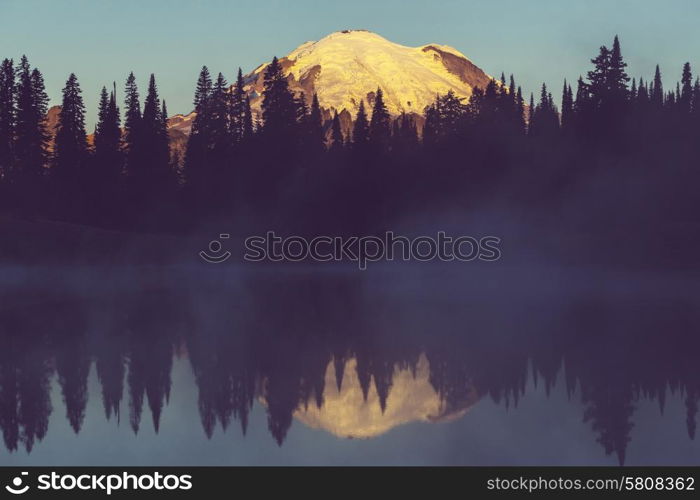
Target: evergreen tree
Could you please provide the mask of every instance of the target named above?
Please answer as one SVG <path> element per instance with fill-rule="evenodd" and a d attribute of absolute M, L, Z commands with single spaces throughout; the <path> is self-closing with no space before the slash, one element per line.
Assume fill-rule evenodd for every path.
<path fill-rule="evenodd" d="M 458 139 L 462 132 L 462 123 L 467 111 L 460 98 L 459 99 L 450 88 L 446 95 L 437 97 L 434 107 L 436 112 L 437 136 L 441 141 Z M 470 100 L 470 113 L 473 115 L 480 115 L 482 111 L 483 101 L 482 94 L 475 91 Z"/>
<path fill-rule="evenodd" d="M 607 86 L 610 93 L 610 98 L 616 111 L 620 111 L 624 109 L 624 104 L 628 97 L 628 83 L 630 79 L 625 70 L 627 65 L 624 61 L 621 52 L 618 36 L 616 35 L 613 42 L 613 47 L 610 53 L 610 61 L 607 70 Z"/>
<path fill-rule="evenodd" d="M 680 96 L 679 101 L 680 111 L 685 114 L 690 113 L 692 108 L 693 81 L 690 63 L 686 62 L 683 67 L 682 74 Z"/>
<path fill-rule="evenodd" d="M 311 106 L 305 126 L 307 141 L 307 151 L 311 154 L 321 154 L 325 149 L 325 140 L 320 106 L 317 94 L 314 93 Z"/>
<path fill-rule="evenodd" d="M 574 105 L 572 89 L 565 79 L 562 93 L 562 97 L 561 128 L 567 133 L 571 131 L 574 109 Z"/>
<path fill-rule="evenodd" d="M 696 78 L 693 88 L 692 101 L 692 113 L 694 118 L 692 122 L 695 127 L 695 131 L 700 130 L 700 79 Z"/>
<path fill-rule="evenodd" d="M 289 88 L 288 83 L 277 58 L 274 57 L 271 63 L 265 70 L 262 109 L 263 127 L 262 131 L 266 141 L 278 145 L 272 151 L 283 151 L 287 147 L 291 146 L 290 142 L 294 140 L 293 135 L 297 121 L 297 108 L 294 97 Z"/>
<path fill-rule="evenodd" d="M 500 122 L 502 106 L 501 99 L 501 88 L 497 85 L 496 80 L 492 79 L 487 85 L 484 91 L 483 97 L 480 101 L 479 108 L 476 112 L 480 126 L 485 133 L 498 133 L 493 127 L 500 127 Z"/>
<path fill-rule="evenodd" d="M 48 153 L 49 136 L 46 125 L 46 116 L 48 109 L 48 96 L 46 95 L 43 77 L 37 68 L 31 70 L 26 56 L 22 56 L 18 70 L 17 103 L 15 137 L 16 176 L 23 185 L 22 190 L 37 190 L 40 180 L 44 176 Z M 29 203 L 36 201 L 27 199 Z"/>
<path fill-rule="evenodd" d="M 167 140 L 167 152 L 169 157 L 170 150 L 169 143 L 168 120 L 169 116 L 165 99 L 164 98 L 162 102 L 161 115 L 161 128 L 160 133 L 161 137 Z"/>
<path fill-rule="evenodd" d="M 158 93 L 155 76 L 151 74 L 146 98 L 144 104 L 140 127 L 140 138 L 142 142 L 143 154 L 140 170 L 131 172 L 137 182 L 142 185 L 138 187 L 144 195 L 164 189 L 168 180 L 169 166 L 169 148 L 167 130 Z"/>
<path fill-rule="evenodd" d="M 203 107 L 206 103 L 210 96 L 212 91 L 212 80 L 207 66 L 203 66 L 200 72 L 196 86 L 194 101 L 194 107 L 196 111 Z"/>
<path fill-rule="evenodd" d="M 16 97 L 15 74 L 13 61 L 9 59 L 4 59 L 0 65 L 0 175 L 6 179 L 11 177 L 11 170 L 13 163 L 13 155 L 15 132 L 16 104 Z"/>
<path fill-rule="evenodd" d="M 4 59 L 0 65 L 0 176 L 9 177 L 13 162 L 13 154 L 15 134 L 15 108 L 16 100 L 15 71 L 14 64 L 11 59 Z"/>
<path fill-rule="evenodd" d="M 98 106 L 98 120 L 95 126 L 94 137 L 95 150 L 98 150 L 98 144 L 100 144 L 102 140 L 102 129 L 104 128 L 109 112 L 109 95 L 105 86 L 103 86 L 100 93 L 100 98 Z"/>
<path fill-rule="evenodd" d="M 194 105 L 195 115 L 187 145 L 184 163 L 184 179 L 186 183 L 194 184 L 195 191 L 203 189 L 203 179 L 207 176 L 204 171 L 208 168 L 206 164 L 207 148 L 210 142 L 209 135 L 211 127 L 209 125 L 209 103 L 212 91 L 211 78 L 207 67 L 203 66 L 200 72 L 196 86 L 193 103 Z"/>
<path fill-rule="evenodd" d="M 250 100 L 249 96 L 246 96 L 245 103 L 244 111 L 243 134 L 243 140 L 248 140 L 252 139 L 254 133 L 253 120 Z"/>
<path fill-rule="evenodd" d="M 585 126 L 585 133 L 612 146 L 616 143 L 614 139 L 620 135 L 621 129 L 625 122 L 625 114 L 629 96 L 628 82 L 630 80 L 625 70 L 626 66 L 621 53 L 619 38 L 615 36 L 611 50 L 602 45 L 598 57 L 592 59 L 595 68 L 588 72 L 587 95 L 587 107 L 585 119 L 581 121 Z"/>
<path fill-rule="evenodd" d="M 513 75 L 511 73 L 510 78 L 510 80 L 508 88 L 508 94 L 512 101 L 513 105 L 517 105 L 517 88 L 515 84 L 515 80 Z"/>
<path fill-rule="evenodd" d="M 344 138 L 343 133 L 341 127 L 339 116 L 337 111 L 335 111 L 331 127 L 331 144 L 330 148 L 331 152 L 338 154 L 343 151 L 344 145 Z"/>
<path fill-rule="evenodd" d="M 295 109 L 296 117 L 296 121 L 302 128 L 305 123 L 308 116 L 309 110 L 306 100 L 306 96 L 303 91 L 294 97 Z"/>
<path fill-rule="evenodd" d="M 516 125 L 516 132 L 518 135 L 522 135 L 526 132 L 525 115 L 525 108 L 523 96 L 521 87 L 519 85 L 517 89 L 516 102 L 516 115 L 515 119 Z"/>
<path fill-rule="evenodd" d="M 425 121 L 423 129 L 423 144 L 428 148 L 433 148 L 438 144 L 440 135 L 440 128 L 439 112 L 437 108 L 437 101 L 436 103 L 425 108 Z"/>
<path fill-rule="evenodd" d="M 99 191 L 106 193 L 111 202 L 120 178 L 123 166 L 122 162 L 120 121 L 119 110 L 116 104 L 116 97 L 114 92 L 107 93 L 106 87 L 102 87 L 98 113 L 98 119 L 95 130 L 94 139 L 95 162 L 97 182 L 100 186 Z"/>
<path fill-rule="evenodd" d="M 353 129 L 352 140 L 352 147 L 357 152 L 363 152 L 366 150 L 369 140 L 369 124 L 365 110 L 364 101 L 363 99 L 360 103 L 357 115 Z"/>
<path fill-rule="evenodd" d="M 239 67 L 238 71 L 236 83 L 233 90 L 230 94 L 231 98 L 231 111 L 230 122 L 233 132 L 235 142 L 240 142 L 243 138 L 245 134 L 246 108 L 246 101 L 247 97 L 244 88 L 244 83 L 241 69 Z"/>
<path fill-rule="evenodd" d="M 138 89 L 133 71 L 127 78 L 125 89 L 125 109 L 124 132 L 124 142 L 127 155 L 127 170 L 130 175 L 139 170 L 143 162 L 142 119 Z"/>
<path fill-rule="evenodd" d="M 546 84 L 543 84 L 541 89 L 540 100 L 531 119 L 530 130 L 530 134 L 535 137 L 549 139 L 553 138 L 559 129 L 559 120 L 558 111 L 555 106 L 551 95 L 547 90 Z"/>
<path fill-rule="evenodd" d="M 653 105 L 658 108 L 662 107 L 664 99 L 664 93 L 661 74 L 660 69 L 657 63 L 655 70 L 655 74 L 654 78 L 653 83 L 650 90 L 650 98 Z"/>
<path fill-rule="evenodd" d="M 230 98 L 227 91 L 228 84 L 222 73 L 219 73 L 212 89 L 209 108 L 207 112 L 208 116 L 207 120 L 209 132 L 207 148 L 208 152 L 208 158 L 214 168 L 220 168 L 232 149 L 233 141 L 229 119 L 229 104 Z"/>
<path fill-rule="evenodd" d="M 85 108 L 81 94 L 81 90 L 75 74 L 71 73 L 64 87 L 61 110 L 59 114 L 54 150 L 54 167 L 57 178 L 72 188 L 76 188 L 84 174 L 81 170 L 85 165 L 87 157 L 87 144 L 85 126 Z"/>
<path fill-rule="evenodd" d="M 639 83 L 637 90 L 637 98 L 636 98 L 638 106 L 641 109 L 646 108 L 649 102 L 649 95 L 648 88 L 646 84 L 642 78 L 640 78 Z"/>
<path fill-rule="evenodd" d="M 369 126 L 369 142 L 373 149 L 381 152 L 387 150 L 391 136 L 391 126 L 389 113 L 384 102 L 382 89 L 378 88 L 376 92 L 371 120 Z"/>

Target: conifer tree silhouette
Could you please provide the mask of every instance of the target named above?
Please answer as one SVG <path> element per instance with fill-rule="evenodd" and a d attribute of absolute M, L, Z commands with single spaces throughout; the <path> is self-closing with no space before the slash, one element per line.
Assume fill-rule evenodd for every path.
<path fill-rule="evenodd" d="M 318 99 L 318 95 L 314 93 L 306 122 L 304 126 L 307 138 L 305 151 L 307 151 L 310 156 L 317 156 L 325 151 L 325 139 L 323 129 L 323 122 L 320 105 Z"/>
<path fill-rule="evenodd" d="M 125 108 L 124 131 L 124 147 L 126 154 L 126 171 L 130 177 L 140 171 L 143 164 L 144 148 L 142 137 L 142 119 L 138 88 L 134 74 L 131 72 L 127 79 L 125 87 Z"/>
<path fill-rule="evenodd" d="M 231 104 L 229 120 L 233 131 L 233 138 L 236 143 L 240 143 L 246 134 L 245 128 L 246 116 L 246 107 L 247 95 L 244 88 L 244 82 L 241 68 L 239 68 L 236 81 L 233 90 L 230 94 Z"/>
<path fill-rule="evenodd" d="M 54 175 L 71 186 L 75 185 L 83 174 L 81 171 L 87 159 L 87 144 L 85 126 L 85 109 L 79 84 L 75 75 L 71 73 L 64 88 L 61 109 L 59 115 L 54 149 L 53 162 Z"/>
<path fill-rule="evenodd" d="M 198 204 L 204 195 L 206 179 L 210 177 L 207 170 L 206 159 L 209 140 L 209 112 L 212 89 L 212 83 L 208 68 L 204 65 L 200 72 L 197 83 L 193 102 L 196 115 L 194 118 L 187 144 L 184 162 L 184 176 L 193 198 L 193 203 Z"/>
<path fill-rule="evenodd" d="M 14 62 L 10 59 L 4 59 L 0 65 L 0 174 L 5 180 L 12 179 L 13 175 L 12 168 L 14 164 L 14 149 L 15 129 L 16 107 L 16 92 Z"/>
<path fill-rule="evenodd" d="M 369 141 L 369 124 L 365 110 L 364 101 L 361 101 L 359 107 L 352 134 L 352 144 L 353 150 L 357 153 L 362 154 L 366 153 L 366 149 Z"/>
<path fill-rule="evenodd" d="M 331 152 L 337 155 L 343 151 L 345 140 L 342 130 L 338 113 L 337 111 L 334 112 L 331 128 L 331 143 L 330 148 Z"/>
<path fill-rule="evenodd" d="M 389 141 L 391 136 L 390 119 L 386 104 L 384 103 L 383 92 L 381 88 L 378 88 L 375 94 L 373 109 L 369 127 L 369 143 L 373 150 L 380 153 L 388 151 Z"/>
<path fill-rule="evenodd" d="M 28 211 L 35 211 L 40 208 L 48 158 L 48 150 L 49 136 L 46 126 L 46 115 L 48 108 L 48 99 L 45 89 L 43 77 L 38 69 L 30 67 L 27 57 L 23 55 L 17 70 L 17 95 L 14 152 L 15 159 L 14 174 L 17 185 L 15 192 L 20 204 Z"/>
<path fill-rule="evenodd" d="M 142 143 L 142 155 L 139 170 L 132 170 L 131 175 L 141 191 L 139 195 L 142 198 L 153 196 L 160 197 L 161 191 L 167 187 L 170 181 L 170 164 L 168 138 L 164 125 L 166 119 L 163 115 L 163 109 L 158 94 L 155 76 L 151 74 L 146 98 L 144 102 L 143 114 L 140 126 L 140 139 Z"/>
<path fill-rule="evenodd" d="M 278 59 L 274 57 L 271 63 L 265 70 L 262 110 L 263 127 L 262 132 L 265 143 L 271 146 L 275 145 L 273 152 L 285 151 L 289 153 L 294 151 L 295 133 L 299 107 L 291 91 Z"/>

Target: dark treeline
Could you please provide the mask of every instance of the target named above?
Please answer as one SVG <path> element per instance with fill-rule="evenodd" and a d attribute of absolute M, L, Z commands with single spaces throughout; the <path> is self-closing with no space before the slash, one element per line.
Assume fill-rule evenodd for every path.
<path fill-rule="evenodd" d="M 173 203 L 177 184 L 176 177 L 169 153 L 166 105 L 159 99 L 155 80 L 152 75 L 142 110 L 133 73 L 127 78 L 123 129 L 120 110 L 116 101 L 116 89 L 103 88 L 100 96 L 98 121 L 90 144 L 85 129 L 85 106 L 78 80 L 74 74 L 70 75 L 63 89 L 61 106 L 54 131 L 50 130 L 47 118 L 47 98 L 41 73 L 23 57 L 17 67 L 8 59 L 2 62 L 0 73 L 0 164 L 2 175 L 2 206 L 23 214 L 91 224 L 122 227 L 133 222 L 135 215 L 158 206 Z"/>
<path fill-rule="evenodd" d="M 3 206 L 18 212 L 111 227 L 130 228 L 187 229 L 205 220 L 238 221 L 241 235 L 253 227 L 303 233 L 370 233 L 387 229 L 398 219 L 446 205 L 463 214 L 489 201 L 532 214 L 537 224 L 557 212 L 559 229 L 575 227 L 603 236 L 615 235 L 623 223 L 639 238 L 635 245 L 650 243 L 660 234 L 672 237 L 688 233 L 683 229 L 696 224 L 696 186 L 700 151 L 700 85 L 686 63 L 679 84 L 665 89 L 659 68 L 652 79 L 629 80 L 617 37 L 610 48 L 602 46 L 588 74 L 573 85 L 565 81 L 559 107 L 544 83 L 538 96 L 525 97 L 513 77 L 494 80 L 465 101 L 450 93 L 438 97 L 421 118 L 415 115 L 389 116 L 380 88 L 361 104 L 353 124 L 343 126 L 336 110 L 322 110 L 315 95 L 293 94 L 277 58 L 266 68 L 260 117 L 253 113 L 241 71 L 231 86 L 221 73 L 215 79 L 204 66 L 197 82 L 194 103 L 196 115 L 184 154 L 168 149 L 167 112 L 152 75 L 142 109 L 133 73 L 126 82 L 123 110 L 119 109 L 114 88 L 102 90 L 93 142 L 86 140 L 83 97 L 74 74 L 66 82 L 55 137 L 52 141 L 45 120 L 47 100 L 41 75 L 24 57 L 17 66 L 5 59 L 0 74 L 0 162 Z"/>
<path fill-rule="evenodd" d="M 504 311 L 502 302 L 476 301 L 463 282 L 455 296 L 465 298 L 458 304 L 441 299 L 443 281 L 425 287 L 419 295 L 369 293 L 362 274 L 321 276 L 249 273 L 241 282 L 219 287 L 206 283 L 190 296 L 180 285 L 151 286 L 141 292 L 118 292 L 86 298 L 48 291 L 38 303 L 36 291 L 25 297 L 17 293 L 0 314 L 0 428 L 9 451 L 22 446 L 29 450 L 47 434 L 51 405 L 51 386 L 62 392 L 66 416 L 76 433 L 82 428 L 88 402 L 88 373 L 95 366 L 105 417 L 138 432 L 144 424 L 158 429 L 169 400 L 174 356 L 187 357 L 198 388 L 198 407 L 205 436 L 211 437 L 217 427 L 241 426 L 245 433 L 254 400 L 264 400 L 271 436 L 281 445 L 299 409 L 314 405 L 322 410 L 329 383 L 343 388 L 346 363 L 353 363 L 363 395 L 376 394 L 375 404 L 383 411 L 390 407 L 396 369 L 415 369 L 424 354 L 429 364 L 429 381 L 439 397 L 445 417 L 457 413 L 486 397 L 510 409 L 528 396 L 528 380 L 542 385 L 547 393 L 564 384 L 574 409 L 583 408 L 581 419 L 590 426 L 606 454 L 615 454 L 623 463 L 628 443 L 633 439 L 636 407 L 652 399 L 662 412 L 669 396 L 683 399 L 687 417 L 664 422 L 664 426 L 687 428 L 688 437 L 694 439 L 700 395 L 700 367 L 696 358 L 700 317 L 694 304 L 674 301 L 616 301 L 572 296 L 552 305 L 525 301 Z M 336 378 L 327 377 L 330 363 Z"/>

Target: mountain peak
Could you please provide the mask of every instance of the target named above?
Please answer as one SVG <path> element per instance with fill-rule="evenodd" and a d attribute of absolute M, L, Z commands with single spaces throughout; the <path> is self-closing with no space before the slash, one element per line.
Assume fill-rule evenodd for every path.
<path fill-rule="evenodd" d="M 468 99 L 475 87 L 485 88 L 492 78 L 468 59 L 465 55 L 450 46 L 433 43 L 416 47 L 409 47 L 392 42 L 374 32 L 354 29 L 334 32 L 316 41 L 307 41 L 279 60 L 291 90 L 298 94 L 303 92 L 310 104 L 312 94 L 317 94 L 325 120 L 329 120 L 334 112 L 339 112 L 343 129 L 347 133 L 362 101 L 371 109 L 378 88 L 382 89 L 386 106 L 391 115 L 397 116 L 402 113 L 423 115 L 426 107 L 433 103 L 437 95 L 443 95 L 451 90 L 460 98 Z M 265 62 L 244 77 L 244 89 L 250 98 L 255 119 L 260 119 L 265 70 L 270 62 Z M 172 136 L 187 138 L 195 112 L 172 117 L 168 124 Z"/>
<path fill-rule="evenodd" d="M 468 98 L 476 86 L 484 88 L 491 78 L 459 51 L 446 45 L 430 44 L 417 47 L 408 47 L 390 41 L 378 34 L 367 30 L 344 30 L 329 34 L 317 41 L 307 41 L 279 60 L 292 88 L 296 92 L 303 92 L 309 97 L 314 93 L 318 94 L 320 105 L 328 111 L 347 111 L 354 117 L 362 100 L 368 105 L 372 105 L 377 87 L 382 89 L 389 112 L 393 115 L 404 113 L 423 113 L 426 106 L 430 105 L 438 94 L 444 94 L 451 90 L 459 97 Z M 251 93 L 254 109 L 259 106 L 266 63 L 261 65 L 247 76 L 247 90 Z"/>

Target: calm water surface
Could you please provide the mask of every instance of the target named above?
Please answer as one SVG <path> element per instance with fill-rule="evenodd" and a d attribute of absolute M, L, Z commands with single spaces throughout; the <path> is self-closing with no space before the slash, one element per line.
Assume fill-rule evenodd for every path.
<path fill-rule="evenodd" d="M 3 273 L 0 306 L 0 465 L 273 464 L 699 464 L 700 448 L 695 438 L 700 385 L 700 301 L 694 277 L 651 273 L 606 273 L 603 277 L 587 271 L 395 265 L 361 272 L 348 268 L 266 267 L 33 270 L 8 269 Z"/>

